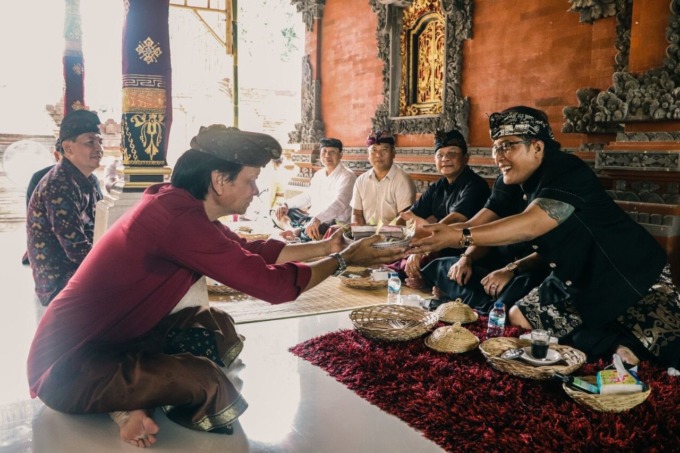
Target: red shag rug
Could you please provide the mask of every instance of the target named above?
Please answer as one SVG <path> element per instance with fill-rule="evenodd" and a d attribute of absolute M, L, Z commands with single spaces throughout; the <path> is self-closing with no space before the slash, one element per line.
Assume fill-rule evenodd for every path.
<path fill-rule="evenodd" d="M 652 393 L 645 402 L 624 413 L 602 413 L 580 406 L 569 397 L 558 382 L 528 380 L 497 371 L 488 364 L 479 350 L 457 355 L 439 353 L 429 349 L 422 339 L 405 342 L 391 342 L 369 339 L 354 330 L 343 330 L 312 339 L 291 348 L 292 353 L 318 366 L 369 402 L 396 416 L 448 451 L 636 451 L 654 452 L 680 451 L 680 378 L 668 376 L 667 370 L 644 362 L 639 368 L 639 377 L 652 387 Z M 608 363 L 585 364 L 575 375 L 593 375 Z M 483 340 L 484 317 L 467 328 Z M 506 335 L 518 336 L 522 331 L 517 328 L 508 328 Z"/>

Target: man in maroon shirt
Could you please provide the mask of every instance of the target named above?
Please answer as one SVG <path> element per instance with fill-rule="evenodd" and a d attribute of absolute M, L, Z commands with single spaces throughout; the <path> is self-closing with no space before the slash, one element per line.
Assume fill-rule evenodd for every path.
<path fill-rule="evenodd" d="M 306 244 L 289 244 L 274 240 L 246 242 L 218 221 L 221 216 L 244 213 L 258 190 L 255 182 L 261 167 L 280 155 L 281 147 L 271 136 L 215 125 L 201 130 L 176 164 L 170 184 L 154 185 L 144 192 L 141 200 L 102 236 L 64 290 L 51 303 L 41 321 L 32 344 L 27 366 L 31 394 L 53 409 L 68 413 L 110 413 L 119 425 L 122 440 L 143 448 L 155 443 L 158 428 L 149 409 L 160 405 L 171 420 L 192 429 L 230 434 L 232 424 L 248 405 L 219 367 L 230 365 L 244 347 L 228 313 L 206 307 L 190 307 L 172 311 L 191 287 L 203 274 L 248 294 L 275 304 L 290 301 L 327 278 L 344 270 L 347 264 L 366 265 L 391 262 L 404 256 L 405 249 L 378 250 L 370 246 L 380 238 L 367 238 L 347 246 L 340 232 L 325 240 Z M 309 263 L 300 262 L 320 256 L 325 257 Z"/>

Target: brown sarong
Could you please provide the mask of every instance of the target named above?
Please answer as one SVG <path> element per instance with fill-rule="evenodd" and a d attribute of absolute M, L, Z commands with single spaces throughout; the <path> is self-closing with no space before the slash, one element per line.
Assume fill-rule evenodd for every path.
<path fill-rule="evenodd" d="M 102 413 L 162 407 L 170 419 L 193 430 L 223 432 L 247 409 L 247 404 L 219 366 L 208 358 L 187 353 L 168 354 L 168 333 L 180 329 L 204 329 L 212 334 L 219 358 L 229 366 L 243 349 L 243 339 L 236 332 L 232 318 L 226 312 L 193 305 L 168 316 L 144 336 L 126 343 L 87 346 L 71 356 L 57 362 L 39 396 L 46 405 L 58 411 L 73 414 Z"/>

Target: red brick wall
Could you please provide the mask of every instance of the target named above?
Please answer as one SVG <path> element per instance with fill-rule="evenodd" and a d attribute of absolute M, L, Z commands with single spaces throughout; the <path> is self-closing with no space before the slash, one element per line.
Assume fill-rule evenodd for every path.
<path fill-rule="evenodd" d="M 374 115 L 376 108 L 382 101 L 382 62 L 377 56 L 376 32 L 377 17 L 371 10 L 367 0 L 332 0 L 327 2 L 324 10 L 321 43 L 323 57 L 321 79 L 322 119 L 325 125 L 327 136 L 339 137 L 346 146 L 363 146 L 371 127 L 371 119 Z"/>
<path fill-rule="evenodd" d="M 474 4 L 473 38 L 465 42 L 462 93 L 471 100 L 470 121 L 470 145 L 475 146 L 489 146 L 487 114 L 517 104 L 524 104 L 541 108 L 548 113 L 557 137 L 565 146 L 573 147 L 584 141 L 579 134 L 561 134 L 563 107 L 578 104 L 576 90 L 583 87 L 609 88 L 614 63 L 616 31 L 614 18 L 599 20 L 592 25 L 579 23 L 579 14 L 567 12 L 569 3 L 564 0 L 544 0 L 533 2 L 518 0 L 476 0 Z M 361 146 L 369 129 L 376 107 L 382 100 L 382 63 L 376 56 L 376 18 L 366 0 L 327 0 L 323 16 L 322 46 L 322 114 L 328 135 L 340 136 L 347 146 Z M 431 146 L 432 135 L 398 136 L 398 146 Z"/>

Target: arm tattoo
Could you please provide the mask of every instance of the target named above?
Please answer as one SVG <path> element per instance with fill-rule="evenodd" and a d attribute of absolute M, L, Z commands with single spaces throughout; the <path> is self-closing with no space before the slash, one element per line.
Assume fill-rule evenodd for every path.
<path fill-rule="evenodd" d="M 543 198 L 538 198 L 533 201 L 540 208 L 548 214 L 548 216 L 557 221 L 558 225 L 562 223 L 576 210 L 573 206 L 567 203 L 551 199 Z"/>

